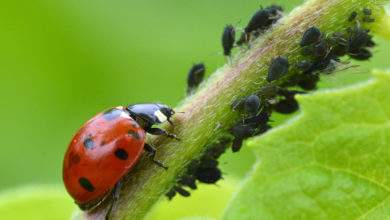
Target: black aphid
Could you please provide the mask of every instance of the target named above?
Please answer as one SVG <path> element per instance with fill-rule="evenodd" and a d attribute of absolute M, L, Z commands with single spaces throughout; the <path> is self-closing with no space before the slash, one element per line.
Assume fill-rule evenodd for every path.
<path fill-rule="evenodd" d="M 267 81 L 270 82 L 271 82 L 280 78 L 288 73 L 289 65 L 288 59 L 285 57 L 279 57 L 272 59 L 270 66 L 268 70 Z"/>
<path fill-rule="evenodd" d="M 351 22 L 355 20 L 356 20 L 356 18 L 358 15 L 359 14 L 355 11 L 353 11 L 350 15 L 348 19 L 349 22 Z"/>
<path fill-rule="evenodd" d="M 165 195 L 167 196 L 170 201 L 176 194 L 176 192 L 175 188 L 171 188 Z"/>
<path fill-rule="evenodd" d="M 361 61 L 370 59 L 372 57 L 372 53 L 366 48 L 363 48 L 359 49 L 359 50 L 355 52 L 350 54 L 350 57 L 357 60 L 361 60 Z"/>
<path fill-rule="evenodd" d="M 174 190 L 182 196 L 184 197 L 188 197 L 190 196 L 190 192 L 186 190 L 180 186 L 176 186 L 175 185 Z"/>
<path fill-rule="evenodd" d="M 211 167 L 207 168 L 201 168 L 196 170 L 195 175 L 197 179 L 198 180 L 203 183 L 212 184 L 216 183 L 216 182 L 222 178 L 222 174 L 220 170 L 216 167 Z"/>
<path fill-rule="evenodd" d="M 322 59 L 326 57 L 330 51 L 330 46 L 326 40 L 319 40 L 321 41 L 314 45 L 312 54 L 315 58 L 320 59 Z"/>
<path fill-rule="evenodd" d="M 222 36 L 222 43 L 224 54 L 225 56 L 229 56 L 231 55 L 231 51 L 233 47 L 235 40 L 235 28 L 231 25 L 227 25 L 224 29 Z"/>
<path fill-rule="evenodd" d="M 313 90 L 315 90 L 317 88 L 317 84 L 320 79 L 318 74 L 309 74 L 301 76 L 299 81 L 298 81 L 297 85 L 303 89 L 308 91 Z"/>
<path fill-rule="evenodd" d="M 272 106 L 275 111 L 279 113 L 285 114 L 289 114 L 294 112 L 298 110 L 299 109 L 299 105 L 295 98 L 295 95 L 304 93 L 304 92 L 292 90 L 290 91 L 286 89 L 280 89 L 279 91 L 279 95 L 283 97 L 282 99 L 278 100 L 279 101 Z"/>
<path fill-rule="evenodd" d="M 369 22 L 367 23 L 374 22 L 375 22 L 375 19 L 371 17 L 372 13 L 372 10 L 367 8 L 364 8 L 363 11 L 364 16 L 362 20 L 364 21 L 362 22 Z"/>
<path fill-rule="evenodd" d="M 365 8 L 362 10 L 363 14 L 368 16 L 372 15 L 372 10 L 368 8 Z"/>
<path fill-rule="evenodd" d="M 300 44 L 302 47 L 311 45 L 320 41 L 322 34 L 320 30 L 316 27 L 311 27 L 305 31 L 302 37 Z"/>
<path fill-rule="evenodd" d="M 281 12 L 283 12 L 283 8 L 277 5 L 273 5 L 266 8 L 258 10 L 252 17 L 245 28 L 244 29 L 245 33 L 250 33 L 250 32 L 258 30 L 263 31 L 267 29 L 281 17 Z"/>
<path fill-rule="evenodd" d="M 196 182 L 196 178 L 194 176 L 190 175 L 185 175 L 183 176 L 179 179 L 178 183 L 189 187 L 192 189 L 197 189 Z"/>
<path fill-rule="evenodd" d="M 260 110 L 261 105 L 261 101 L 258 95 L 254 94 L 242 99 L 239 99 L 233 102 L 232 107 L 232 108 L 235 112 L 236 110 L 241 111 L 247 116 L 253 116 L 257 114 Z"/>
<path fill-rule="evenodd" d="M 271 25 L 277 22 L 282 16 L 283 8 L 280 6 L 276 5 L 272 5 L 270 6 L 263 9 L 264 8 L 262 8 L 255 13 L 251 18 L 247 25 L 244 29 L 244 32 L 236 43 L 239 46 L 248 43 L 251 38 L 251 35 L 255 36 L 253 37 L 258 37 L 268 29 L 269 29 Z"/>
<path fill-rule="evenodd" d="M 344 34 L 340 32 L 335 32 L 330 36 L 329 41 L 332 46 L 331 47 L 331 53 L 335 56 L 340 57 L 346 55 L 348 51 L 348 41 L 346 38 L 345 34 Z"/>
<path fill-rule="evenodd" d="M 306 73 L 304 74 L 310 73 L 311 70 L 313 66 L 313 63 L 311 61 L 303 60 L 301 62 L 300 60 L 297 64 L 297 67 L 304 73 Z"/>
<path fill-rule="evenodd" d="M 359 60 L 365 60 L 369 59 L 372 55 L 368 48 L 375 46 L 375 44 L 372 39 L 372 35 L 369 34 L 369 30 L 360 28 L 358 25 L 351 29 L 349 30 L 348 45 L 348 53 L 350 57 Z"/>
<path fill-rule="evenodd" d="M 247 138 L 263 133 L 269 129 L 270 127 L 268 124 L 269 116 L 268 112 L 263 111 L 259 114 L 255 116 L 241 120 L 237 123 L 230 129 L 230 133 L 234 136 L 234 139 L 232 145 L 232 152 L 236 152 L 240 150 L 244 139 Z"/>
<path fill-rule="evenodd" d="M 206 69 L 205 65 L 203 63 L 199 63 L 193 65 L 188 73 L 187 80 L 187 95 L 189 95 L 193 93 L 196 88 L 200 85 L 204 78 L 205 73 Z"/>

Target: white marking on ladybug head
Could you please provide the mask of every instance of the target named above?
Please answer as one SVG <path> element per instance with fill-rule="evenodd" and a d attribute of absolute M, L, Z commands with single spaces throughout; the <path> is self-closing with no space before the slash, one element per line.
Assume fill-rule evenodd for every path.
<path fill-rule="evenodd" d="M 164 114 L 159 110 L 158 110 L 154 112 L 155 117 L 156 116 L 159 123 L 162 123 L 167 121 L 167 116 Z"/>

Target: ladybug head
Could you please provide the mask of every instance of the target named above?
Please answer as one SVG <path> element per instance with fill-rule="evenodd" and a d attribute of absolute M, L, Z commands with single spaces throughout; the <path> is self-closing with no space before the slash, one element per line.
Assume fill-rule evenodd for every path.
<path fill-rule="evenodd" d="M 170 121 L 169 120 L 175 113 L 175 111 L 171 108 L 167 106 L 162 104 L 158 104 L 159 108 L 159 111 L 166 117 L 166 121 Z"/>
<path fill-rule="evenodd" d="M 127 109 L 130 114 L 141 126 L 145 128 L 150 127 L 155 124 L 159 124 L 167 121 L 172 124 L 171 120 L 170 119 L 174 113 L 175 114 L 174 110 L 167 106 L 162 104 L 150 103 L 147 103 L 143 104 L 128 105 Z"/>

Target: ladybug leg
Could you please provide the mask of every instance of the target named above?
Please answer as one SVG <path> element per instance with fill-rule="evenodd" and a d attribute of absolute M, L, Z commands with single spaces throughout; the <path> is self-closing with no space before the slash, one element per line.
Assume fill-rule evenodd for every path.
<path fill-rule="evenodd" d="M 171 138 L 178 140 L 180 140 L 176 135 L 168 133 L 168 132 L 162 129 L 158 128 L 154 128 L 150 127 L 150 128 L 145 129 L 145 131 L 153 135 L 163 135 L 168 137 Z"/>
<path fill-rule="evenodd" d="M 109 208 L 105 217 L 105 220 L 109 220 L 110 219 L 110 215 L 116 202 L 118 199 L 120 194 L 120 190 L 122 186 L 122 182 L 120 179 L 120 182 L 119 180 L 112 191 L 112 200 L 110 204 Z"/>
<path fill-rule="evenodd" d="M 148 152 L 151 159 L 154 163 L 160 167 L 161 167 L 167 170 L 169 168 L 167 167 L 160 161 L 156 159 L 155 158 L 156 152 L 157 150 L 152 145 L 145 143 L 144 148 L 146 152 Z"/>

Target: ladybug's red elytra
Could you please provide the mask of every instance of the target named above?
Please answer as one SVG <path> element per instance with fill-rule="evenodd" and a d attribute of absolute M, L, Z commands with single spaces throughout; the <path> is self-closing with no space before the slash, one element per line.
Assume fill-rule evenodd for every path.
<path fill-rule="evenodd" d="M 166 105 L 150 103 L 151 104 L 140 104 L 130 105 L 126 107 L 120 106 L 108 110 L 95 116 L 83 125 L 75 135 L 70 143 L 64 158 L 63 167 L 63 181 L 68 192 L 79 206 L 83 210 L 89 210 L 97 206 L 112 193 L 113 197 L 119 189 L 121 179 L 132 169 L 139 159 L 144 149 L 148 152 L 153 162 L 162 167 L 166 168 L 161 162 L 155 159 L 156 149 L 145 142 L 146 133 L 157 135 L 163 135 L 177 139 L 175 135 L 167 133 L 166 131 L 152 126 L 167 121 L 172 124 L 170 119 L 175 112 Z"/>

